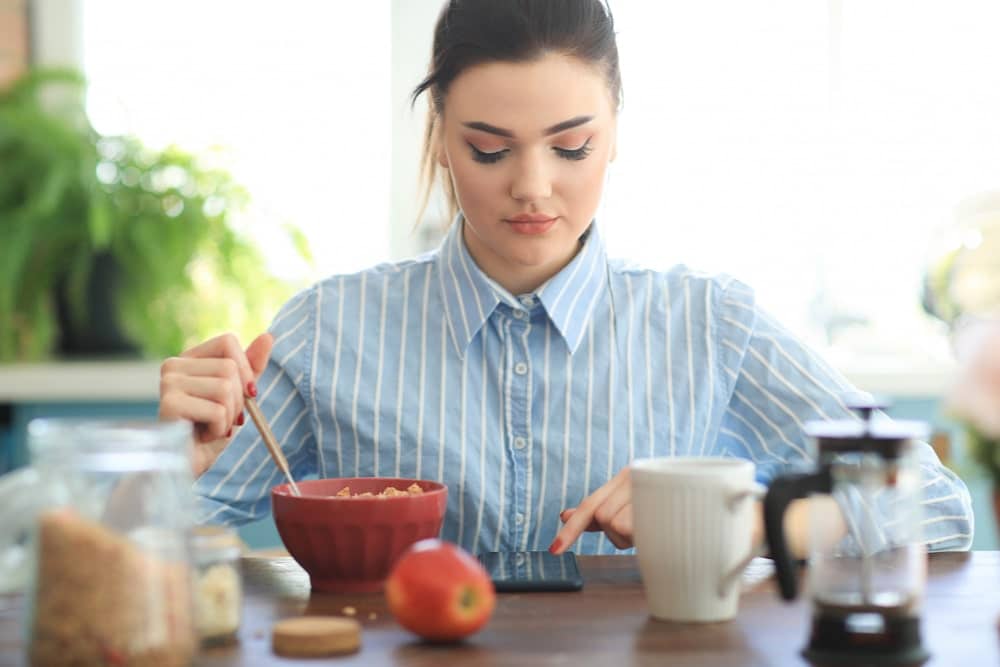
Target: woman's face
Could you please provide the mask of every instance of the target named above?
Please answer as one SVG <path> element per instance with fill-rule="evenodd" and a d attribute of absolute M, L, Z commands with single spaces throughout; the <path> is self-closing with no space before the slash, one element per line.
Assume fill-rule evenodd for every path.
<path fill-rule="evenodd" d="M 459 203 L 466 220 L 464 239 L 474 259 L 488 275 L 515 294 L 532 291 L 566 265 L 578 251 L 579 239 L 592 220 L 600 200 L 606 169 L 614 155 L 616 118 L 607 82 L 599 70 L 572 56 L 548 54 L 536 61 L 523 63 L 494 62 L 470 67 L 453 81 L 445 97 L 442 124 L 442 148 L 438 158 L 442 166 L 449 169 Z"/>

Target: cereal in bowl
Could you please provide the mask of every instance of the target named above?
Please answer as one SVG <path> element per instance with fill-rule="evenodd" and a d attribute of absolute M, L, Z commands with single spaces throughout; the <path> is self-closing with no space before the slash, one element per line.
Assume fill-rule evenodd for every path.
<path fill-rule="evenodd" d="M 401 490 L 391 486 L 388 486 L 376 495 L 371 492 L 352 493 L 349 486 L 345 486 L 334 495 L 334 497 L 393 497 L 419 495 L 425 492 L 418 484 L 414 482 L 406 490 Z"/>

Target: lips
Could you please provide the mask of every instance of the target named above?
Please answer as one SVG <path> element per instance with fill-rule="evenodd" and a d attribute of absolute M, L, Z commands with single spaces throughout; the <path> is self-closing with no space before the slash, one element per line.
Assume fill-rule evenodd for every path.
<path fill-rule="evenodd" d="M 558 220 L 558 216 L 553 216 L 541 213 L 524 213 L 505 219 L 515 233 L 530 235 L 534 235 L 541 234 L 549 230 Z"/>
<path fill-rule="evenodd" d="M 543 223 L 553 220 L 557 217 L 542 213 L 524 213 L 508 218 L 507 221 L 513 223 Z"/>

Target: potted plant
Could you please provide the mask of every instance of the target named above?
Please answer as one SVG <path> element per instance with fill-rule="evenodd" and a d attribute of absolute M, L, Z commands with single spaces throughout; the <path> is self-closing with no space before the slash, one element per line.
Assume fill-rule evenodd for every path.
<path fill-rule="evenodd" d="M 152 150 L 133 137 L 99 135 L 88 122 L 84 108 L 84 79 L 72 70 L 34 70 L 0 93 L 0 162 L 5 168 L 0 184 L 0 318 L 0 361 L 37 359 L 50 356 L 57 347 L 65 354 L 126 354 L 135 351 L 155 358 L 177 353 L 191 343 L 227 329 L 250 335 L 262 329 L 292 288 L 268 273 L 259 250 L 235 224 L 249 197 L 226 173 L 179 149 Z M 296 248 L 307 261 L 308 250 L 301 232 L 288 228 Z"/>

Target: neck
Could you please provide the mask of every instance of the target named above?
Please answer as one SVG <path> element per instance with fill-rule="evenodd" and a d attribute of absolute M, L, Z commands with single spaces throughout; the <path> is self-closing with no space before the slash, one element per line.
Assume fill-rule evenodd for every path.
<path fill-rule="evenodd" d="M 527 266 L 504 261 L 502 258 L 479 251 L 478 241 L 467 225 L 463 223 L 462 235 L 465 245 L 476 264 L 487 276 L 515 296 L 534 292 L 571 262 L 583 245 L 578 242 L 566 257 L 558 257 L 544 264 Z"/>

